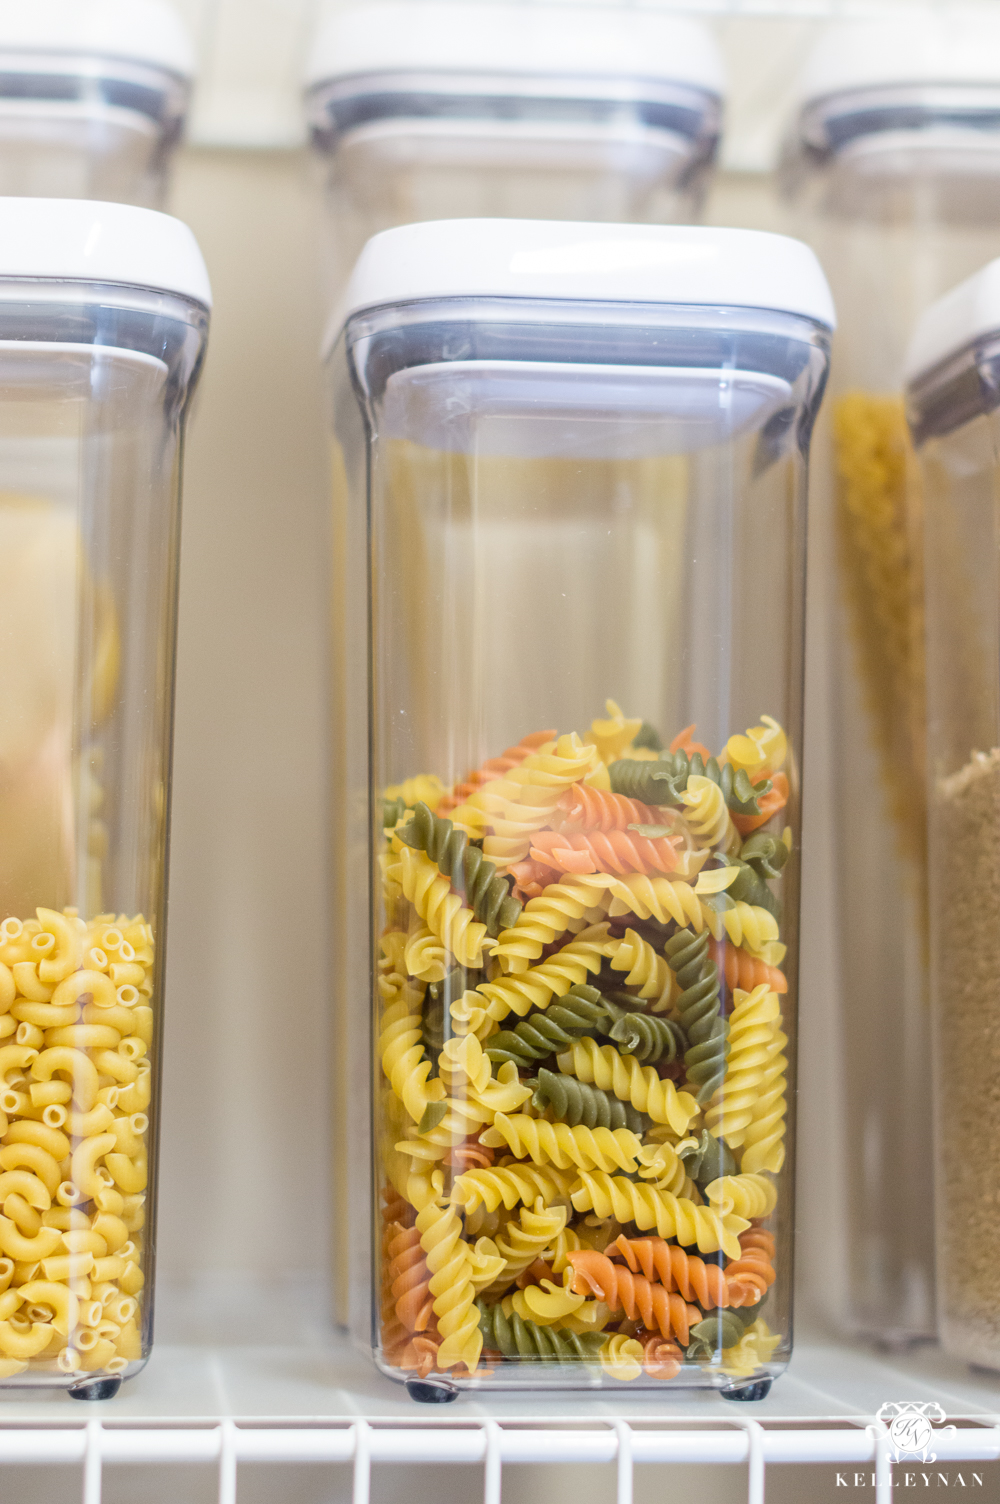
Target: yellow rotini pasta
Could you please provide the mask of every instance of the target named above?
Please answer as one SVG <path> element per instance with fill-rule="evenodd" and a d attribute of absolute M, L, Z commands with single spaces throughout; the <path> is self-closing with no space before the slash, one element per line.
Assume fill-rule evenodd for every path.
<path fill-rule="evenodd" d="M 736 1005 L 729 1021 L 729 1048 L 724 1081 L 713 1097 L 705 1116 L 706 1128 L 734 1148 L 743 1144 L 760 1092 L 775 1024 L 780 1021 L 779 997 L 763 983 L 748 994 L 738 989 L 734 993 Z"/>
<path fill-rule="evenodd" d="M 728 855 L 737 855 L 741 846 L 740 836 L 731 818 L 720 786 L 705 776 L 691 775 L 688 780 L 687 787 L 681 796 L 687 811 L 688 824 L 699 846 L 723 851 Z"/>
<path fill-rule="evenodd" d="M 599 973 L 604 959 L 616 951 L 617 942 L 609 939 L 609 925 L 605 923 L 589 926 L 542 964 L 518 971 L 512 966 L 510 975 L 480 985 L 478 993 L 489 1000 L 488 1012 L 491 1019 L 501 1021 L 512 1012 L 524 1017 L 533 1009 L 545 1008 L 552 998 L 586 981 L 589 975 Z"/>
<path fill-rule="evenodd" d="M 754 1105 L 752 1120 L 745 1133 L 743 1151 L 740 1162 L 742 1172 L 753 1173 L 766 1170 L 776 1174 L 782 1169 L 785 1157 L 784 1143 L 786 1103 L 785 1099 L 787 1060 L 783 1052 L 788 1039 L 776 1026 L 767 1047 L 768 1057 L 763 1071 L 758 1098 Z"/>
<path fill-rule="evenodd" d="M 672 1080 L 661 1079 L 652 1067 L 642 1067 L 634 1055 L 624 1056 L 611 1044 L 600 1046 L 590 1036 L 575 1042 L 571 1049 L 557 1057 L 560 1070 L 602 1090 L 612 1092 L 618 1100 L 628 1102 L 638 1111 L 647 1114 L 655 1123 L 666 1124 L 679 1135 L 685 1133 L 699 1112 L 697 1101 L 688 1092 L 678 1092 Z"/>
<path fill-rule="evenodd" d="M 740 1256 L 739 1234 L 749 1226 L 749 1221 L 732 1212 L 721 1212 L 626 1178 L 598 1171 L 582 1171 L 571 1195 L 573 1206 L 580 1212 L 594 1211 L 601 1217 L 614 1217 L 621 1222 L 634 1222 L 641 1232 L 655 1227 L 659 1237 L 674 1238 L 683 1246 L 696 1245 L 702 1254 L 721 1250 L 734 1259 Z"/>
<path fill-rule="evenodd" d="M 639 1138 L 627 1129 L 590 1128 L 537 1120 L 523 1115 L 509 1116 L 498 1112 L 491 1128 L 480 1136 L 480 1142 L 491 1147 L 507 1146 L 517 1157 L 529 1157 L 533 1163 L 541 1165 L 551 1164 L 560 1169 L 571 1168 L 633 1171 L 641 1144 Z"/>
<path fill-rule="evenodd" d="M 403 846 L 392 875 L 397 878 L 401 891 L 427 925 L 430 931 L 452 952 L 459 964 L 476 968 L 482 966 L 484 944 L 489 948 L 492 943 L 486 941 L 486 926 L 475 919 L 473 911 L 464 906 L 452 889 L 449 880 L 440 873 L 435 863 L 424 852 Z"/>
<path fill-rule="evenodd" d="M 523 1206 L 516 1221 L 510 1221 L 496 1241 L 497 1250 L 503 1256 L 504 1265 L 493 1286 L 493 1293 L 500 1293 L 516 1281 L 535 1260 L 545 1254 L 565 1230 L 568 1212 L 565 1206 L 546 1208 L 540 1197 L 533 1207 Z"/>

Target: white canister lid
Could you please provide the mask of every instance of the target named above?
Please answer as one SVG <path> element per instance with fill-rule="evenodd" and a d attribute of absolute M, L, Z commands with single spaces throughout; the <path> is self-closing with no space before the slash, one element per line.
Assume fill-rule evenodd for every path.
<path fill-rule="evenodd" d="M 377 0 L 369 5 L 355 5 L 333 14 L 319 31 L 307 63 L 305 86 L 310 88 L 358 76 L 403 72 L 410 76 L 421 72 L 526 76 L 649 79 L 687 85 L 721 97 L 725 87 L 721 56 L 709 31 L 699 24 L 682 18 L 577 5 L 540 6 L 517 3 L 472 4 L 470 0 Z"/>
<path fill-rule="evenodd" d="M 947 84 L 1000 84 L 1000 18 L 981 14 L 932 13 L 909 9 L 895 21 L 877 20 L 839 21 L 826 26 L 808 56 L 795 84 L 796 103 L 802 108 L 839 94 L 897 86 Z"/>
<path fill-rule="evenodd" d="M 785 236 L 751 230 L 698 227 L 598 224 L 502 219 L 424 222 L 387 230 L 367 242 L 348 284 L 336 327 L 363 310 L 419 300 L 477 297 L 754 308 L 803 316 L 833 329 L 835 316 L 830 290 L 818 261 L 807 245 Z"/>
<path fill-rule="evenodd" d="M 1000 334 L 1000 259 L 993 261 L 932 304 L 917 323 L 905 360 L 904 375 L 908 386 L 917 383 L 930 372 L 979 341 Z"/>
<path fill-rule="evenodd" d="M 194 52 L 188 32 L 173 7 L 161 0 L 0 0 L 0 53 L 29 54 L 33 68 L 37 66 L 37 54 L 53 53 L 63 60 L 69 55 L 114 59 L 156 67 L 189 80 L 195 72 Z M 4 69 L 17 68 L 16 60 L 3 56 Z"/>
<path fill-rule="evenodd" d="M 7 278 L 111 284 L 175 294 L 211 308 L 211 291 L 206 266 L 194 236 L 186 224 L 156 211 L 121 204 L 79 200 L 0 197 L 0 280 Z"/>

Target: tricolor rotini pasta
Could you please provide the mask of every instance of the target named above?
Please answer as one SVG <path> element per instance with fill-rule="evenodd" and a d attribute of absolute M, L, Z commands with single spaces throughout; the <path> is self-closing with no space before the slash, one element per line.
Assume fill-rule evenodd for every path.
<path fill-rule="evenodd" d="M 780 1344 L 758 1314 L 782 1276 L 770 1225 L 781 1208 L 787 1061 L 782 1011 L 788 990 L 779 903 L 791 845 L 780 817 L 793 790 L 785 731 L 767 715 L 713 755 L 687 726 L 670 742 L 612 702 L 583 734 L 545 730 L 528 734 L 449 787 L 432 774 L 412 777 L 384 792 L 384 847 L 378 854 L 386 910 L 377 959 L 375 1035 L 380 1073 L 378 1152 L 382 1177 L 381 1356 L 387 1367 L 424 1379 L 434 1371 L 469 1380 L 508 1364 L 588 1365 L 590 1379 L 661 1384 L 704 1369 L 720 1384 L 759 1371 Z"/>

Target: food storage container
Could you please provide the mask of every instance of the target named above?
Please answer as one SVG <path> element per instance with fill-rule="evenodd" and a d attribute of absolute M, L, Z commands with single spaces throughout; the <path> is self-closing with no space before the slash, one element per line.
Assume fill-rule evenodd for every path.
<path fill-rule="evenodd" d="M 932 1225 L 927 1214 L 931 1149 L 923 650 L 920 506 L 903 408 L 902 363 L 915 320 L 933 299 L 995 253 L 1000 215 L 1000 27 L 953 17 L 908 16 L 896 23 L 842 23 L 824 33 L 798 85 L 801 99 L 784 165 L 785 180 L 830 279 L 840 317 L 832 371 L 831 429 L 818 449 L 814 477 L 821 542 L 813 584 L 828 600 L 831 688 L 829 757 L 832 785 L 840 1031 L 831 1063 L 838 1085 L 826 1132 L 843 1168 L 828 1177 L 831 1314 L 856 1333 L 890 1342 L 928 1336 L 934 1329 Z"/>
<path fill-rule="evenodd" d="M 688 221 L 694 217 L 717 149 L 723 88 L 721 63 L 712 37 L 699 24 L 678 18 L 571 5 L 555 9 L 515 3 L 470 5 L 464 0 L 397 0 L 352 7 L 334 14 L 318 36 L 308 64 L 306 109 L 327 184 L 327 264 L 331 285 L 341 286 L 366 240 L 379 230 L 412 221 L 479 215 L 597 220 Z"/>
<path fill-rule="evenodd" d="M 908 360 L 907 405 L 922 481 L 926 539 L 927 727 L 934 1080 L 938 1321 L 942 1344 L 954 1357 L 1000 1369 L 1000 1306 L 992 1274 L 1000 1229 L 1000 745 L 1000 579 L 997 562 L 1000 533 L 996 503 L 1000 465 L 1000 260 L 994 262 L 932 306 L 918 325 Z"/>
<path fill-rule="evenodd" d="M 0 199 L 0 868 L 0 1387 L 61 1387 L 84 1397 L 105 1397 L 143 1366 L 151 1343 L 156 1153 L 181 456 L 184 417 L 206 344 L 209 292 L 204 265 L 188 228 L 153 211 L 83 201 Z"/>
<path fill-rule="evenodd" d="M 387 231 L 368 244 L 351 279 L 330 360 L 343 505 L 339 520 L 348 758 L 343 796 L 333 813 L 346 909 L 344 1069 L 353 1093 L 347 1135 L 335 1152 L 347 1168 L 354 1334 L 420 1399 L 474 1387 L 706 1386 L 757 1399 L 786 1364 L 791 1345 L 792 1164 L 806 457 L 834 320 L 826 283 L 809 249 L 783 237 L 744 231 L 492 220 L 431 223 Z"/>
<path fill-rule="evenodd" d="M 20 5 L 10 0 L 0 7 L 0 195 L 87 198 L 157 206 L 163 199 L 168 168 L 183 127 L 193 69 L 193 53 L 185 30 L 173 10 L 161 0 L 34 0 Z"/>

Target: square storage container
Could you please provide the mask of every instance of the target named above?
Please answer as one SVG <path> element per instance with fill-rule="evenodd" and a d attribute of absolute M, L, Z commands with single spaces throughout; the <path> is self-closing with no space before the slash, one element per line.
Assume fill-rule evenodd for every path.
<path fill-rule="evenodd" d="M 176 13 L 160 0 L 30 0 L 0 6 L 0 195 L 84 198 L 158 207 L 163 201 L 169 166 L 183 128 L 194 64 L 190 41 Z"/>
<path fill-rule="evenodd" d="M 699 24 L 679 18 L 577 5 L 469 4 L 462 0 L 397 0 L 348 8 L 335 14 L 318 36 L 308 66 L 306 105 L 313 142 L 324 165 L 327 194 L 327 261 L 331 285 L 341 287 L 364 243 L 377 231 L 414 221 L 478 215 L 578 220 L 688 221 L 696 215 L 718 145 L 723 87 L 721 63 L 712 37 Z"/>
<path fill-rule="evenodd" d="M 343 1174 L 354 1335 L 418 1398 L 441 1398 L 467 1387 L 713 1386 L 749 1399 L 763 1395 L 790 1355 L 795 1034 L 806 461 L 825 376 L 833 307 L 814 256 L 801 243 L 748 231 L 456 220 L 387 231 L 368 244 L 351 280 L 331 357 L 338 469 L 338 641 L 347 644 L 336 716 L 346 728 L 347 759 L 333 813 L 345 934 L 342 1072 L 351 1093 L 347 1127 L 335 1150 Z"/>
<path fill-rule="evenodd" d="M 934 1334 L 934 1244 L 927 1209 L 932 1140 L 924 732 L 923 540 L 920 503 L 903 404 L 903 363 L 914 323 L 930 302 L 996 253 L 1000 201 L 1000 27 L 984 18 L 908 15 L 893 22 L 844 22 L 825 29 L 797 85 L 800 103 L 784 161 L 785 181 L 832 284 L 839 319 L 831 381 L 830 426 L 813 467 L 824 568 L 813 585 L 829 602 L 832 685 L 830 733 L 840 1017 L 831 1065 L 836 1084 L 828 1135 L 845 1170 L 832 1173 L 829 1235 L 828 1303 L 836 1320 L 858 1335 L 896 1343 Z"/>
<path fill-rule="evenodd" d="M 188 228 L 162 215 L 126 206 L 38 199 L 0 200 L 0 699 L 0 1301 L 0 1387 L 62 1387 L 85 1397 L 106 1397 L 144 1364 L 151 1342 L 155 1232 L 155 1186 L 182 433 L 188 401 L 202 361 L 210 300 L 205 267 Z"/>
<path fill-rule="evenodd" d="M 1000 1227 L 1000 1033 L 1000 578 L 998 574 L 1000 469 L 1000 262 L 996 261 L 931 307 L 918 326 L 909 357 L 908 408 L 922 481 L 926 536 L 927 715 L 930 831 L 931 972 L 934 1009 L 933 1054 L 936 1117 L 935 1142 L 938 1319 L 944 1349 L 969 1363 L 1000 1369 L 1000 1304 L 991 1276 Z"/>

